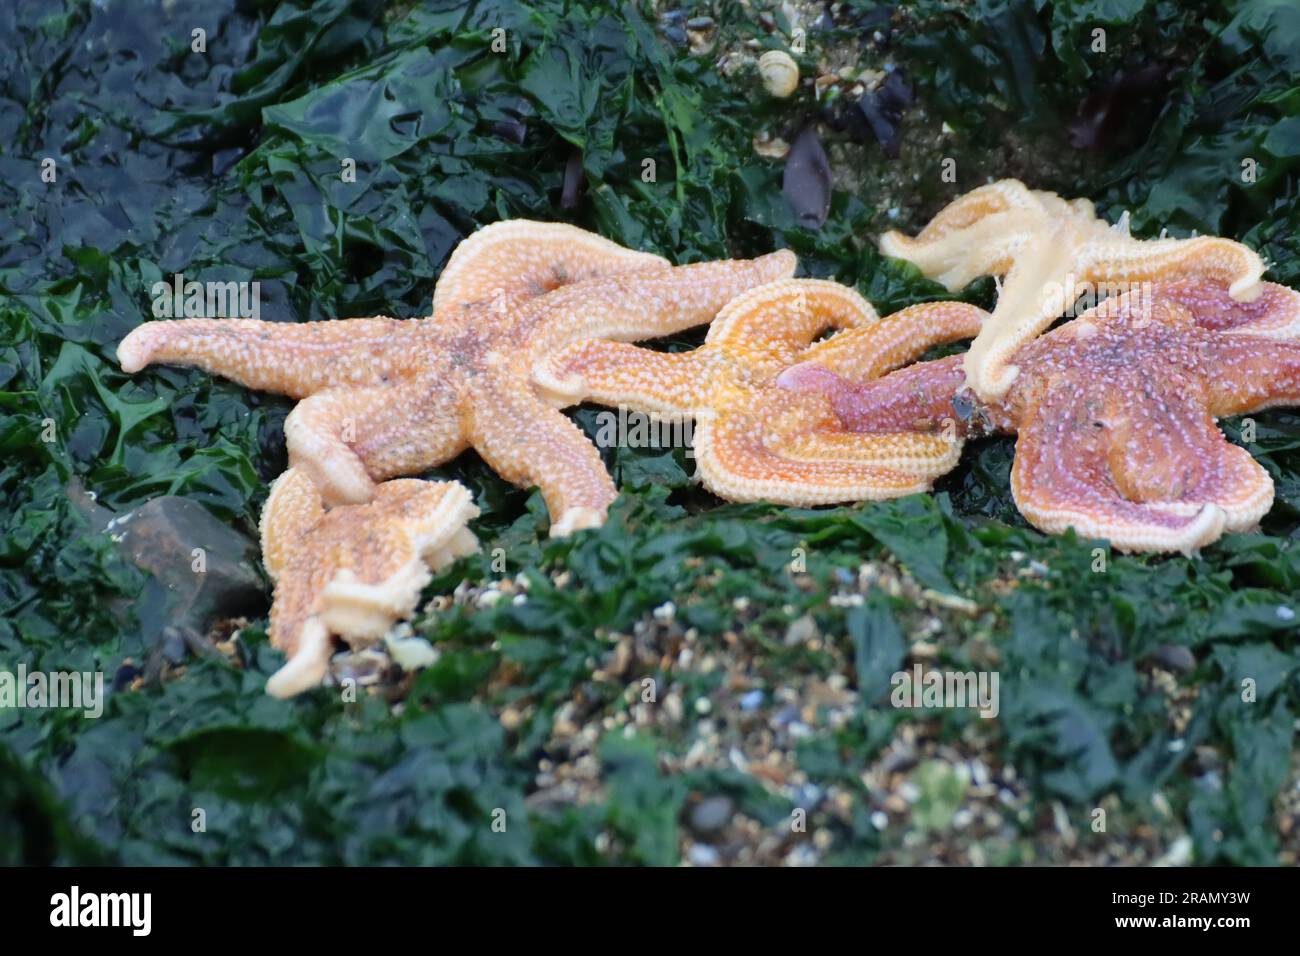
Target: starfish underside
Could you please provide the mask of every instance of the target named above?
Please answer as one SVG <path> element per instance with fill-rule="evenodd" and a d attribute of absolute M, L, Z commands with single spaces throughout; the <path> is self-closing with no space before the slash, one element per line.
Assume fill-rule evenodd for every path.
<path fill-rule="evenodd" d="M 1106 539 L 1119 550 L 1191 552 L 1229 531 L 1252 527 L 1270 508 L 1273 498 L 1272 478 L 1245 450 L 1226 441 L 1215 419 L 1278 405 L 1300 405 L 1300 342 L 1285 338 L 1300 325 L 1300 293 L 1267 282 L 1253 303 L 1236 302 L 1224 281 L 1189 279 L 1155 284 L 1146 296 L 1136 291 L 1104 303 L 1019 350 L 1013 357 L 1021 372 L 1003 399 L 980 408 L 993 427 L 1018 434 L 1011 480 L 1013 497 L 1026 519 L 1045 532 L 1058 533 L 1072 527 L 1081 535 Z M 828 396 L 844 428 L 869 428 L 900 392 L 923 396 L 930 404 L 953 398 L 961 388 L 957 356 L 908 368 L 863 385 L 820 367 L 802 365 L 781 378 L 788 388 Z"/>
<path fill-rule="evenodd" d="M 458 483 L 400 479 L 378 484 L 372 502 L 327 508 L 318 488 L 304 471 L 292 467 L 275 481 L 263 512 L 261 532 L 264 565 L 276 584 L 269 631 L 272 644 L 286 653 L 287 663 L 268 680 L 267 692 L 285 698 L 320 684 L 328 669 L 334 634 L 355 647 L 380 641 L 398 618 L 409 617 L 434 570 L 478 549 L 475 537 L 466 526 L 478 513 L 467 488 Z"/>
<path fill-rule="evenodd" d="M 552 515 L 552 535 L 600 524 L 616 492 L 594 445 L 555 407 L 560 401 L 534 387 L 529 375 L 534 362 L 571 341 L 595 337 L 628 340 L 660 336 L 705 323 L 739 292 L 793 273 L 795 256 L 783 251 L 748 261 L 727 261 L 672 267 L 658 257 L 630 250 L 568 225 L 510 221 L 486 227 L 456 247 L 436 287 L 432 318 L 404 321 L 381 317 L 295 324 L 226 319 L 191 319 L 146 323 L 130 333 L 117 350 L 124 371 L 132 372 L 152 363 L 193 364 L 251 387 L 301 399 L 284 426 L 290 460 L 317 484 L 327 505 L 369 502 L 379 480 L 426 471 L 472 446 L 496 472 L 514 484 L 539 487 Z"/>
<path fill-rule="evenodd" d="M 871 380 L 911 360 L 931 346 L 974 335 L 983 312 L 961 303 L 933 303 L 910 307 L 882 324 L 870 304 L 850 288 L 820 280 L 782 280 L 750 291 L 733 300 L 712 323 L 704 345 L 690 352 L 665 353 L 609 341 L 580 342 L 552 354 L 535 368 L 535 378 L 546 390 L 574 401 L 588 400 L 656 415 L 694 418 L 694 452 L 704 486 L 728 500 L 805 505 L 900 496 L 928 488 L 933 478 L 951 469 L 960 454 L 960 439 L 941 419 L 920 413 L 883 418 L 872 434 L 850 434 L 838 425 L 826 400 L 775 387 L 778 376 L 793 363 L 807 361 L 833 368 L 853 381 Z M 844 330 L 823 342 L 812 343 L 826 329 Z"/>
<path fill-rule="evenodd" d="M 1004 180 L 976 189 L 956 200 L 938 214 L 914 239 L 892 231 L 880 238 L 882 253 L 914 263 L 924 274 L 955 292 L 982 275 L 1005 276 L 996 309 L 968 352 L 964 365 L 969 386 L 983 401 L 996 401 L 1006 394 L 1018 372 L 1010 357 L 1072 307 L 1075 293 L 1090 285 L 1117 294 L 1135 284 L 1184 278 L 1210 278 L 1225 284 L 1233 301 L 1248 302 L 1259 296 L 1264 265 L 1258 255 L 1242 244 L 1218 237 L 1141 240 L 1129 236 L 1126 216 L 1115 227 L 1096 217 L 1092 204 L 1085 200 L 1067 201 L 1052 193 L 1030 190 L 1017 180 Z"/>

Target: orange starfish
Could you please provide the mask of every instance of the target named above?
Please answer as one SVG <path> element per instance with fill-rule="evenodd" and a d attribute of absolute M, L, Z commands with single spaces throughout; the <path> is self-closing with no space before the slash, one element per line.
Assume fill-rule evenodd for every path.
<path fill-rule="evenodd" d="M 1027 520 L 1049 534 L 1071 527 L 1084 536 L 1106 538 L 1119 550 L 1190 552 L 1226 532 L 1255 524 L 1271 506 L 1274 486 L 1266 471 L 1243 449 L 1226 441 L 1214 419 L 1272 406 L 1300 404 L 1300 342 L 1277 339 L 1279 331 L 1300 328 L 1300 293 L 1267 282 L 1254 303 L 1235 302 L 1226 283 L 1208 278 L 1156 284 L 1148 298 L 1139 290 L 1104 303 L 1014 353 L 1020 374 L 1003 399 L 979 409 L 992 427 L 1019 434 L 1011 479 L 1014 499 Z M 900 392 L 929 407 L 952 399 L 962 387 L 957 356 L 902 371 L 865 385 L 855 384 L 823 368 L 806 365 L 791 369 L 780 379 L 783 387 L 829 396 L 843 426 L 854 430 L 876 427 L 883 410 L 898 414 L 891 402 Z"/>
<path fill-rule="evenodd" d="M 1004 180 L 970 191 L 939 212 L 914 240 L 893 231 L 882 236 L 879 247 L 884 254 L 911 262 L 953 292 L 982 275 L 1006 276 L 995 311 L 967 353 L 965 368 L 969 385 L 983 401 L 996 401 L 1006 394 L 1018 372 L 1009 357 L 1068 310 L 1075 299 L 1068 291 L 1094 284 L 1116 294 L 1139 282 L 1190 277 L 1213 278 L 1229 284 L 1231 299 L 1247 303 L 1259 294 L 1264 266 L 1258 255 L 1239 243 L 1218 237 L 1142 240 L 1129 236 L 1127 214 L 1114 227 L 1096 217 L 1092 204 L 1082 199 L 1067 201 L 1052 193 L 1030 190 L 1017 180 Z"/>
<path fill-rule="evenodd" d="M 302 471 L 292 467 L 276 480 L 266 503 L 261 522 L 263 561 L 276 586 L 268 631 L 272 645 L 284 651 L 289 661 L 267 681 L 267 693 L 285 698 L 319 684 L 327 672 L 335 633 L 353 645 L 379 641 L 398 618 L 411 616 L 421 591 L 435 570 L 477 549 L 477 540 L 465 524 L 479 514 L 467 489 L 458 483 L 401 479 L 378 484 L 370 504 L 338 506 L 328 510 L 315 483 Z"/>
<path fill-rule="evenodd" d="M 710 328 L 705 345 L 686 353 L 664 353 L 608 341 L 580 342 L 553 353 L 536 368 L 535 377 L 549 392 L 577 401 L 586 399 L 658 415 L 690 416 L 695 419 L 694 450 L 703 484 L 716 494 L 733 501 L 764 501 L 800 505 L 892 497 L 920 491 L 955 464 L 961 448 L 953 426 L 945 437 L 942 421 L 899 417 L 869 436 L 844 433 L 825 401 L 773 387 L 778 375 L 795 361 L 822 363 L 859 382 L 871 379 L 911 360 L 932 345 L 968 337 L 978 332 L 981 310 L 959 303 L 930 303 L 907 308 L 883 324 L 873 309 L 856 291 L 832 282 L 806 279 L 774 282 L 741 295 L 724 308 Z M 823 343 L 809 344 L 827 328 L 846 329 Z"/>
<path fill-rule="evenodd" d="M 786 250 L 750 261 L 730 261 L 671 267 L 659 257 L 626 249 L 576 227 L 519 220 L 488 226 L 457 246 L 436 286 L 431 319 L 403 321 L 381 317 L 296 324 L 227 319 L 190 319 L 146 323 L 130 333 L 117 349 L 123 371 L 133 372 L 155 362 L 196 365 L 251 387 L 303 399 L 285 421 L 290 463 L 308 473 L 329 505 L 370 501 L 379 480 L 428 470 L 472 446 L 499 475 L 518 485 L 540 487 L 551 514 L 553 536 L 600 524 L 616 491 L 593 444 L 530 381 L 531 367 L 543 356 L 573 340 L 594 337 L 633 339 L 660 336 L 709 321 L 726 302 L 748 288 L 793 273 L 796 258 Z"/>

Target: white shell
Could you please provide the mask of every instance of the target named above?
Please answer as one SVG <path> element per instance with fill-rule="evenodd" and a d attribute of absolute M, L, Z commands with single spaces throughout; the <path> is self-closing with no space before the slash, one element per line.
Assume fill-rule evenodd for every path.
<path fill-rule="evenodd" d="M 772 50 L 763 54 L 758 60 L 758 68 L 766 89 L 773 97 L 784 98 L 790 96 L 798 86 L 800 76 L 798 65 L 788 53 L 778 50 Z"/>

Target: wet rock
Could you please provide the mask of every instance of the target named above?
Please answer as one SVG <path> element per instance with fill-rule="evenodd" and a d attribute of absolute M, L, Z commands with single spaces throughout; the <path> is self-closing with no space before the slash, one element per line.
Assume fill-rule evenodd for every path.
<path fill-rule="evenodd" d="M 155 583 L 141 597 L 137 607 L 147 643 L 158 644 L 166 626 L 203 635 L 217 618 L 262 613 L 268 604 L 261 576 L 256 569 L 256 550 L 253 542 L 217 519 L 196 501 L 178 496 L 165 496 L 153 499 L 129 513 L 114 518 L 105 528 L 127 558 L 153 577 Z"/>

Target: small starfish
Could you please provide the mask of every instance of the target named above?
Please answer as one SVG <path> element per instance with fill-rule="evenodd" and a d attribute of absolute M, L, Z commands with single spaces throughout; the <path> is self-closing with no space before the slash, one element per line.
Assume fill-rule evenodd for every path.
<path fill-rule="evenodd" d="M 961 303 L 932 303 L 910 307 L 882 324 L 870 304 L 852 289 L 823 280 L 783 280 L 749 291 L 732 301 L 711 325 L 704 346 L 686 353 L 664 353 L 608 341 L 579 342 L 551 354 L 535 371 L 535 378 L 550 392 L 655 414 L 694 417 L 694 451 L 704 485 L 726 499 L 804 505 L 900 496 L 926 489 L 934 477 L 951 469 L 960 453 L 960 441 L 937 434 L 943 422 L 917 415 L 884 421 L 871 436 L 843 433 L 825 400 L 775 388 L 775 380 L 784 368 L 800 360 L 824 364 L 857 381 L 870 380 L 908 361 L 932 345 L 969 337 L 978 331 L 981 310 Z M 845 330 L 825 342 L 809 345 L 828 327 Z"/>
<path fill-rule="evenodd" d="M 1300 405 L 1300 341 L 1278 339 L 1279 334 L 1300 329 L 1300 293 L 1266 282 L 1254 303 L 1238 303 L 1222 280 L 1190 279 L 1154 284 L 1149 300 L 1138 290 L 1102 304 L 1021 349 L 1013 356 L 1022 373 L 1003 398 L 980 409 L 991 426 L 1018 435 L 1010 485 L 1018 508 L 1033 525 L 1051 534 L 1073 527 L 1081 535 L 1108 539 L 1118 550 L 1190 552 L 1216 539 L 1221 533 L 1253 526 L 1271 507 L 1274 486 L 1267 472 L 1243 449 L 1226 441 L 1214 419 L 1278 405 Z M 822 368 L 805 365 L 789 370 L 780 381 L 785 387 L 829 396 L 844 428 L 872 427 L 882 408 L 901 389 L 935 403 L 960 391 L 955 357 L 914 367 L 862 386 Z"/>
<path fill-rule="evenodd" d="M 661 336 L 709 321 L 724 304 L 745 289 L 793 273 L 796 257 L 786 250 L 748 261 L 728 261 L 673 267 L 657 256 L 633 251 L 575 227 L 518 220 L 489 225 L 457 246 L 435 287 L 432 318 L 406 321 L 380 317 L 295 324 L 228 319 L 190 319 L 146 323 L 130 333 L 117 349 L 123 371 L 134 372 L 153 362 L 196 365 L 251 387 L 302 399 L 284 424 L 290 461 L 316 481 L 327 505 L 370 501 L 377 481 L 428 470 L 472 446 L 497 473 L 517 485 L 540 487 L 551 514 L 553 536 L 600 524 L 616 491 L 593 444 L 529 380 L 533 363 L 572 340 L 594 337 L 632 339 Z"/>
<path fill-rule="evenodd" d="M 285 698 L 320 684 L 328 669 L 333 633 L 356 646 L 381 639 L 397 619 L 411 616 L 431 571 L 478 549 L 477 540 L 465 524 L 479 514 L 467 489 L 459 483 L 401 479 L 378 484 L 370 504 L 338 506 L 328 510 L 315 483 L 300 469 L 290 468 L 274 482 L 263 512 L 261 527 L 263 561 L 275 585 L 269 633 L 272 645 L 284 651 L 289 659 L 267 682 L 267 693 Z"/>
<path fill-rule="evenodd" d="M 1242 244 L 1218 237 L 1142 240 L 1129 236 L 1127 213 L 1114 227 L 1096 217 L 1092 204 L 1082 199 L 1067 201 L 1053 193 L 1030 190 L 1017 180 L 1004 180 L 971 191 L 944 208 L 913 240 L 894 231 L 881 236 L 880 247 L 883 254 L 909 261 L 954 292 L 982 275 L 1006 276 L 996 309 L 966 355 L 965 369 L 970 387 L 983 401 L 997 401 L 1011 386 L 1017 372 L 1009 357 L 1068 310 L 1074 299 L 1065 292 L 1087 282 L 1118 293 L 1135 283 L 1184 277 L 1207 277 L 1227 282 L 1232 300 L 1248 303 L 1259 294 L 1264 265 L 1258 255 Z"/>

